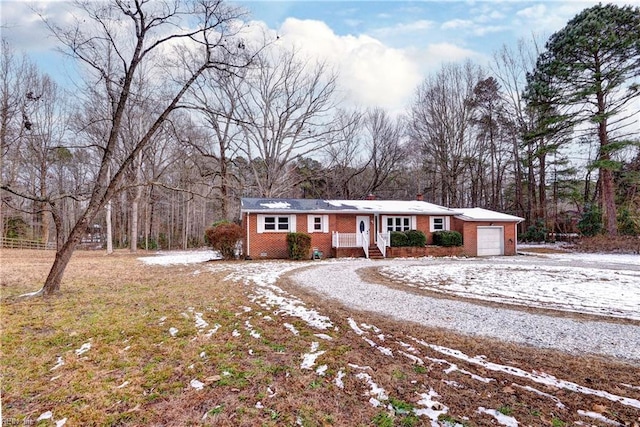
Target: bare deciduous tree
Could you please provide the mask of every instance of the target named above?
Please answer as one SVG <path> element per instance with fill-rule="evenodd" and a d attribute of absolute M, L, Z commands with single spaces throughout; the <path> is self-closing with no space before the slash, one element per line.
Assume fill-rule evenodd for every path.
<path fill-rule="evenodd" d="M 462 201 L 460 184 L 465 166 L 465 149 L 469 143 L 473 110 L 471 103 L 474 88 L 483 76 L 481 69 L 470 62 L 462 64 L 447 64 L 434 76 L 427 78 L 417 90 L 415 101 L 411 110 L 411 121 L 410 134 L 412 139 L 421 143 L 425 158 L 425 169 L 432 177 L 429 186 L 433 189 L 427 196 L 433 201 L 446 206 L 457 206 Z"/>
<path fill-rule="evenodd" d="M 179 102 L 192 85 L 209 68 L 218 68 L 231 72 L 246 64 L 246 56 L 228 54 L 244 45 L 236 38 L 241 26 L 238 21 L 241 12 L 220 1 L 182 2 L 184 1 L 149 1 L 98 3 L 88 1 L 76 3 L 76 20 L 74 24 L 63 28 L 45 20 L 53 33 L 71 56 L 91 70 L 88 79 L 89 84 L 102 84 L 110 106 L 106 137 L 99 148 L 99 168 L 85 208 L 62 246 L 57 251 L 53 265 L 42 289 L 34 294 L 49 295 L 58 291 L 66 267 L 78 243 L 95 216 L 120 189 L 126 173 L 172 112 L 179 107 Z M 133 83 L 143 70 L 153 75 L 159 94 L 149 124 L 138 141 L 133 142 L 123 156 L 114 156 L 118 150 L 126 150 L 120 145 L 126 107 L 136 100 Z M 110 167 L 113 175 L 107 175 Z"/>
<path fill-rule="evenodd" d="M 296 51 L 273 51 L 271 56 L 261 55 L 256 67 L 246 77 L 247 90 L 240 103 L 240 116 L 244 121 L 243 129 L 245 141 L 243 152 L 251 164 L 259 194 L 265 197 L 278 197 L 292 188 L 293 180 L 289 179 L 293 168 L 292 161 L 318 151 L 334 143 L 338 128 L 334 119 L 336 82 L 336 75 L 323 63 L 314 64 L 300 60 Z"/>

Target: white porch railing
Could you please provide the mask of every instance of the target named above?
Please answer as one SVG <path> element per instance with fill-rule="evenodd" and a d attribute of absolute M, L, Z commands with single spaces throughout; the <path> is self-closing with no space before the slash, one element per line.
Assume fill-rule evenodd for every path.
<path fill-rule="evenodd" d="M 360 234 L 360 242 L 365 254 L 365 258 L 369 259 L 369 241 L 370 241 L 368 232 L 363 232 L 361 233 Z"/>
<path fill-rule="evenodd" d="M 354 248 L 361 247 L 364 251 L 366 259 L 369 257 L 369 235 L 367 232 L 359 233 L 342 233 L 334 232 L 332 236 L 332 246 L 335 248 Z"/>
<path fill-rule="evenodd" d="M 348 248 L 359 247 L 357 236 L 357 233 L 342 233 L 334 232 L 332 238 L 332 246 L 335 248 Z"/>
<path fill-rule="evenodd" d="M 382 254 L 383 257 L 386 258 L 386 246 L 390 246 L 389 239 L 389 233 L 378 233 L 377 236 L 376 244 L 378 248 Z"/>

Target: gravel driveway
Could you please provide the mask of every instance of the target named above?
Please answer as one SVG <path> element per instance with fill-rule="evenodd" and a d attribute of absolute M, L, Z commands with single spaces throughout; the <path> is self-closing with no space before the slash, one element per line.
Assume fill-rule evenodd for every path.
<path fill-rule="evenodd" d="M 383 261 L 359 260 L 324 262 L 314 267 L 294 273 L 293 278 L 298 284 L 325 297 L 337 300 L 346 306 L 361 310 L 371 311 L 403 321 L 415 322 L 429 327 L 442 328 L 465 334 L 476 335 L 544 348 L 552 348 L 578 355 L 583 354 L 593 354 L 611 356 L 635 363 L 640 363 L 640 326 L 628 325 L 604 321 L 576 319 L 529 313 L 524 311 L 454 300 L 418 295 L 378 284 L 363 282 L 357 273 L 359 268 L 404 264 L 408 266 L 453 262 L 477 263 L 484 265 L 493 262 L 517 263 L 513 258 L 503 261 L 498 259 L 465 261 L 424 259 L 408 260 L 387 260 Z M 571 265 L 596 268 L 621 268 L 619 264 L 613 264 L 573 261 Z M 567 265 L 566 261 L 526 259 L 527 263 L 539 262 L 543 265 Z M 640 268 L 636 265 L 628 265 L 629 269 L 634 270 Z"/>

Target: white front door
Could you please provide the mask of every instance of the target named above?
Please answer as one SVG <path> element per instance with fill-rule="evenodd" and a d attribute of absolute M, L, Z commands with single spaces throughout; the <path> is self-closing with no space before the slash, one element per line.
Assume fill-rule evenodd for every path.
<path fill-rule="evenodd" d="M 356 216 L 356 237 L 357 245 L 362 246 L 363 244 L 363 235 L 365 240 L 364 241 L 367 246 L 370 240 L 369 241 L 370 218 L 367 216 Z"/>
<path fill-rule="evenodd" d="M 481 256 L 504 255 L 504 228 L 500 226 L 479 226 L 477 229 L 477 255 Z"/>

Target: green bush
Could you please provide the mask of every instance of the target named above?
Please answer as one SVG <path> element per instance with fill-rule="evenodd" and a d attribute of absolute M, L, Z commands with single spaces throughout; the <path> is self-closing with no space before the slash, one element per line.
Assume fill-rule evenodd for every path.
<path fill-rule="evenodd" d="M 632 236 L 636 236 L 640 235 L 640 218 L 638 217 L 634 218 L 628 208 L 624 207 L 618 211 L 618 215 L 617 219 L 619 234 L 623 235 Z"/>
<path fill-rule="evenodd" d="M 290 259 L 298 260 L 310 258 L 311 242 L 311 236 L 306 233 L 297 232 L 295 233 L 288 233 L 286 238 L 288 249 Z"/>
<path fill-rule="evenodd" d="M 544 220 L 538 219 L 534 224 L 529 226 L 523 236 L 523 240 L 527 242 L 543 242 L 547 240 L 548 231 L 545 225 Z"/>
<path fill-rule="evenodd" d="M 408 246 L 417 247 L 425 247 L 427 239 L 425 234 L 421 231 L 417 230 L 410 230 L 405 232 L 408 242 Z"/>
<path fill-rule="evenodd" d="M 206 239 L 211 245 L 213 249 L 219 252 L 224 259 L 234 259 L 236 256 L 236 251 L 238 246 L 238 242 L 243 238 L 243 228 L 237 224 L 225 221 L 220 221 L 205 230 Z"/>
<path fill-rule="evenodd" d="M 438 231 L 433 233 L 433 241 L 434 245 L 446 247 L 461 246 L 463 243 L 462 234 L 456 231 Z"/>
<path fill-rule="evenodd" d="M 407 235 L 403 232 L 396 231 L 392 231 L 390 234 L 390 246 L 393 247 L 399 247 L 408 246 L 408 240 Z"/>
<path fill-rule="evenodd" d="M 602 213 L 598 206 L 590 205 L 586 205 L 581 218 L 578 223 L 577 226 L 581 234 L 588 237 L 592 237 L 598 234 L 600 234 L 603 228 L 602 217 Z"/>

